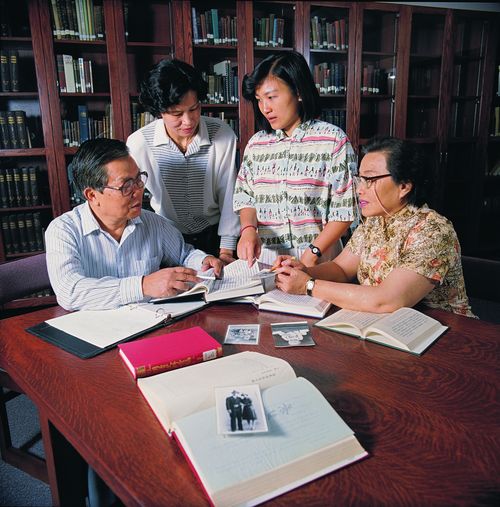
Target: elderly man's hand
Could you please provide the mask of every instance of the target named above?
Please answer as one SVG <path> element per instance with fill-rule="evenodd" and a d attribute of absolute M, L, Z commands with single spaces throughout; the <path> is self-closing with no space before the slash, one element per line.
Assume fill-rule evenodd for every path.
<path fill-rule="evenodd" d="M 148 296 L 154 298 L 173 296 L 190 288 L 191 284 L 199 282 L 196 270 L 179 266 L 180 267 L 167 268 L 161 269 L 154 273 L 144 276 L 142 280 L 142 287 L 144 296 Z"/>

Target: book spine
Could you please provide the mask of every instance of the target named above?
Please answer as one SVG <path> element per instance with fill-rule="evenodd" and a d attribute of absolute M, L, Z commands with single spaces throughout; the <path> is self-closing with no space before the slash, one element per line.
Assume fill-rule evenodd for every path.
<path fill-rule="evenodd" d="M 29 166 L 29 182 L 30 190 L 29 192 L 31 200 L 31 204 L 34 206 L 40 205 L 40 200 L 38 186 L 38 172 L 36 166 Z"/>
<path fill-rule="evenodd" d="M 10 92 L 10 82 L 9 59 L 9 54 L 4 50 L 0 50 L 0 79 L 1 83 L 0 90 L 3 92 Z"/>
<path fill-rule="evenodd" d="M 36 247 L 37 250 L 42 251 L 45 249 L 44 242 L 44 238 L 43 229 L 41 223 L 41 216 L 40 212 L 33 212 L 33 226 L 35 235 Z"/>
<path fill-rule="evenodd" d="M 26 127 L 26 115 L 25 111 L 14 111 L 15 118 L 16 122 L 16 129 L 19 148 L 26 149 L 28 148 L 28 137 Z"/>
<path fill-rule="evenodd" d="M 52 13 L 53 29 L 53 34 L 56 39 L 60 39 L 62 38 L 61 29 L 61 24 L 60 19 L 59 12 L 56 0 L 51 0 Z"/>
<path fill-rule="evenodd" d="M 23 166 L 22 168 L 21 166 L 21 177 L 23 193 L 24 201 L 24 205 L 27 206 L 31 206 L 32 204 L 30 188 L 29 173 L 29 169 L 27 166 Z"/>
<path fill-rule="evenodd" d="M 33 252 L 37 250 L 37 244 L 34 230 L 33 215 L 32 213 L 25 213 L 25 222 L 26 234 L 28 245 L 28 251 Z"/>
<path fill-rule="evenodd" d="M 6 176 L 5 170 L 0 169 L 0 207 L 5 208 L 9 207 L 8 204 L 9 204 L 7 187 Z"/>
<path fill-rule="evenodd" d="M 7 117 L 7 113 L 3 111 L 0 111 L 0 139 L 1 145 L 3 149 L 9 149 L 12 147 L 10 141 L 8 127 Z"/>
<path fill-rule="evenodd" d="M 17 135 L 16 121 L 15 116 L 13 111 L 7 111 L 7 121 L 8 133 L 11 149 L 17 149 L 20 147 L 19 142 Z"/>
<path fill-rule="evenodd" d="M 9 227 L 11 235 L 12 243 L 12 253 L 20 253 L 20 242 L 19 231 L 17 225 L 17 221 L 16 216 L 15 214 L 11 214 L 10 216 L 9 214 Z"/>
<path fill-rule="evenodd" d="M 14 167 L 12 170 L 14 186 L 15 200 L 15 204 L 19 207 L 23 206 L 24 202 L 22 182 L 21 171 L 19 167 Z"/>
<path fill-rule="evenodd" d="M 4 245 L 6 253 L 8 254 L 12 254 L 13 252 L 12 237 L 10 228 L 9 219 L 8 217 L 2 217 L 1 221 L 2 225 L 2 229 Z"/>
<path fill-rule="evenodd" d="M 149 376 L 183 367 L 203 362 L 203 361 L 217 358 L 222 356 L 222 347 L 218 347 L 218 348 L 192 355 L 185 358 L 168 361 L 164 363 L 143 365 L 135 368 L 135 374 L 136 378 L 140 378 Z"/>
<path fill-rule="evenodd" d="M 10 91 L 15 92 L 20 92 L 19 71 L 19 55 L 17 50 L 11 50 L 9 53 L 9 62 L 10 84 Z"/>
<path fill-rule="evenodd" d="M 18 214 L 17 217 L 17 223 L 19 231 L 20 245 L 20 249 L 21 253 L 25 253 L 29 252 L 28 245 L 28 240 L 26 231 L 25 216 L 24 214 Z"/>
<path fill-rule="evenodd" d="M 78 107 L 79 129 L 80 133 L 79 140 L 80 144 L 89 139 L 90 139 L 89 127 L 88 110 L 86 105 L 79 105 Z"/>
<path fill-rule="evenodd" d="M 13 170 L 9 168 L 5 168 L 5 176 L 7 192 L 8 202 L 8 207 L 10 208 L 16 206 L 16 199 L 14 181 Z"/>

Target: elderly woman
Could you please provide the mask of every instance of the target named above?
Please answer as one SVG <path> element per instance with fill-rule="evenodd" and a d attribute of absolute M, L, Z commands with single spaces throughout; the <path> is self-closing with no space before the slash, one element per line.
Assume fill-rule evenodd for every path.
<path fill-rule="evenodd" d="M 370 312 L 392 312 L 401 307 L 411 307 L 421 301 L 429 306 L 472 317 L 465 288 L 461 264 L 460 246 L 452 223 L 425 205 L 424 193 L 426 182 L 425 171 L 415 144 L 394 138 L 389 137 L 371 140 L 365 147 L 359 175 L 354 178 L 364 221 L 355 231 L 347 246 L 334 261 L 307 269 L 302 263 L 283 255 L 277 259 L 277 286 L 286 292 L 298 294 L 307 294 L 329 301 L 342 308 Z M 358 284 L 348 283 L 357 277 Z"/>
<path fill-rule="evenodd" d="M 182 233 L 185 241 L 200 249 L 219 257 L 225 263 L 233 261 L 239 230 L 238 216 L 233 212 L 232 202 L 236 173 L 235 161 L 236 147 L 236 136 L 228 125 L 219 119 L 201 116 L 201 102 L 207 97 L 207 85 L 199 72 L 187 63 L 177 60 L 162 60 L 154 66 L 141 86 L 140 100 L 143 106 L 158 119 L 135 132 L 127 139 L 127 146 L 141 171 L 147 171 L 149 177 L 147 188 L 152 195 L 151 206 L 159 214 L 169 219 Z"/>

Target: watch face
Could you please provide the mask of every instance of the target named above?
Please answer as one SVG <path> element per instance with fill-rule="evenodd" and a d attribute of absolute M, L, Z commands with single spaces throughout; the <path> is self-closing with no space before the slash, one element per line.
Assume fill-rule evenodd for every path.
<path fill-rule="evenodd" d="M 312 253 L 318 256 L 319 257 L 321 256 L 321 252 L 319 248 L 311 244 L 309 246 L 310 250 L 311 248 Z"/>
<path fill-rule="evenodd" d="M 315 281 L 312 279 L 311 279 L 306 282 L 306 290 L 311 292 L 314 287 Z"/>

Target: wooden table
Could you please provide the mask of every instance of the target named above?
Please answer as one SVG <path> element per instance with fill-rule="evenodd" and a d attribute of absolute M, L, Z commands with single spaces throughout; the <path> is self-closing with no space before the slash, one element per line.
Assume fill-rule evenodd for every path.
<path fill-rule="evenodd" d="M 398 506 L 500 505 L 499 363 L 500 326 L 435 310 L 425 311 L 451 328 L 420 357 L 317 328 L 311 328 L 316 347 L 274 349 L 269 323 L 303 320 L 299 317 L 257 311 L 248 305 L 213 305 L 155 334 L 200 325 L 222 343 L 228 323 L 261 323 L 261 334 L 259 346 L 225 345 L 224 354 L 253 350 L 281 357 L 293 366 L 297 374 L 313 382 L 353 430 L 370 457 L 273 500 L 269 505 L 371 505 Z M 83 505 L 84 483 L 80 480 L 86 465 L 80 456 L 94 468 L 127 506 L 195 506 L 209 504 L 175 442 L 169 440 L 138 390 L 132 377 L 120 359 L 116 348 L 91 359 L 81 360 L 25 332 L 27 327 L 65 312 L 55 307 L 0 321 L 0 365 L 7 370 L 39 408 L 44 436 L 51 445 L 46 449 L 54 503 L 65 505 Z"/>

